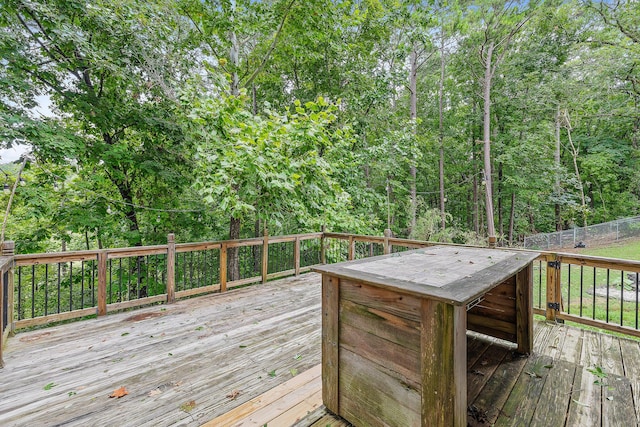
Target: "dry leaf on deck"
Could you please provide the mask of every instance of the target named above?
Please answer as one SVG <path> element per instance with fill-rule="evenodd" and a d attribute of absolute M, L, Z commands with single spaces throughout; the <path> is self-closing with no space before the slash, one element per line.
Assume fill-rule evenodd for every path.
<path fill-rule="evenodd" d="M 159 388 L 155 388 L 157 389 L 151 390 L 148 394 L 148 396 L 151 397 L 156 396 L 162 394 L 162 392 Z"/>
<path fill-rule="evenodd" d="M 231 393 L 226 396 L 228 398 L 232 400 L 235 400 L 241 393 L 241 391 L 237 390 L 233 390 Z"/>
<path fill-rule="evenodd" d="M 113 391 L 113 393 L 108 397 L 113 398 L 120 398 L 128 394 L 128 393 L 123 385 L 122 387 L 119 388 Z"/>

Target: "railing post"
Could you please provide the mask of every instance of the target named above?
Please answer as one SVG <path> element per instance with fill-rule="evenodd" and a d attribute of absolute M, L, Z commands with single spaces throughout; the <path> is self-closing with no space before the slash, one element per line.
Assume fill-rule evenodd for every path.
<path fill-rule="evenodd" d="M 321 230 L 322 234 L 320 240 L 320 263 L 324 265 L 325 263 L 326 265 L 326 246 L 325 248 L 326 242 L 325 236 L 326 230 L 326 226 L 322 224 Z"/>
<path fill-rule="evenodd" d="M 384 242 L 383 244 L 384 254 L 390 254 L 392 251 L 392 245 L 390 245 L 389 240 L 392 235 L 392 231 L 388 228 L 384 230 Z"/>
<path fill-rule="evenodd" d="M 268 230 L 265 221 L 264 233 L 263 238 L 262 261 L 262 269 L 261 273 L 262 277 L 262 284 L 266 283 L 268 278 L 268 254 L 269 250 L 268 241 Z"/>
<path fill-rule="evenodd" d="M 227 243 L 223 242 L 220 249 L 220 266 L 219 270 L 220 278 L 220 293 L 227 291 Z"/>
<path fill-rule="evenodd" d="M 3 327 L 9 327 L 9 335 L 13 336 L 15 332 L 15 328 L 14 295 L 15 287 L 14 283 L 13 264 L 9 270 L 7 288 L 7 299 L 6 303 L 7 311 L 7 320 L 8 324 Z M 5 241 L 2 246 L 2 256 L 8 256 L 13 257 L 15 254 L 15 241 Z"/>
<path fill-rule="evenodd" d="M 556 314 L 562 310 L 561 291 L 561 285 L 560 281 L 561 275 L 561 258 L 556 254 L 551 254 L 546 256 L 547 266 L 546 297 L 546 320 L 551 321 L 556 321 Z"/>
<path fill-rule="evenodd" d="M 173 233 L 169 233 L 167 239 L 167 280 L 166 287 L 167 299 L 167 303 L 171 303 L 175 302 L 175 257 L 176 253 L 175 248 L 175 236 Z"/>
<path fill-rule="evenodd" d="M 294 262 L 295 274 L 297 277 L 300 273 L 300 260 L 301 256 L 300 251 L 301 245 L 299 236 L 296 236 L 295 240 L 294 253 Z"/>
<path fill-rule="evenodd" d="M 103 250 L 98 253 L 98 283 L 97 302 L 98 316 L 102 316 L 107 314 L 107 307 L 106 309 L 107 301 L 107 252 Z"/>
<path fill-rule="evenodd" d="M 349 235 L 348 244 L 348 259 L 349 261 L 354 259 L 355 249 L 355 242 L 354 237 L 353 235 Z"/>

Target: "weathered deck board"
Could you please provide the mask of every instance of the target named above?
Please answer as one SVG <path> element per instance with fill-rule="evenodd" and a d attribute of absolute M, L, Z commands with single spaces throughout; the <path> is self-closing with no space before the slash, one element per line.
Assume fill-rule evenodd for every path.
<path fill-rule="evenodd" d="M 0 372 L 0 426 L 102 425 L 198 426 L 224 414 L 239 425 L 256 425 L 268 418 L 268 426 L 325 427 L 346 427 L 350 425 L 319 407 L 320 383 L 317 371 L 321 353 L 320 275 L 310 274 L 219 294 L 180 301 L 172 305 L 154 307 L 19 334 L 9 340 L 4 356 L 6 365 Z M 571 327 L 536 322 L 533 355 L 525 359 L 512 351 L 515 347 L 475 334 L 468 334 L 467 376 L 470 408 L 468 420 L 470 426 L 511 425 L 539 426 L 560 425 L 573 426 L 596 425 L 630 425 L 640 420 L 640 346 L 638 342 Z M 110 399 L 107 395 L 122 385 L 130 394 L 120 399 Z M 604 387 L 593 383 L 598 379 L 591 371 L 599 366 L 605 372 Z M 354 325 L 362 323 L 354 317 Z"/>
<path fill-rule="evenodd" d="M 319 275 L 306 275 L 221 294 L 180 301 L 172 305 L 152 307 L 131 312 L 111 315 L 102 318 L 19 334 L 8 342 L 5 355 L 6 367 L 0 371 L 0 426 L 39 425 L 137 425 L 199 425 L 292 378 L 291 369 L 303 372 L 320 363 L 320 296 Z M 120 399 L 109 399 L 109 393 L 123 385 L 130 394 Z M 240 392 L 235 399 L 230 398 L 235 391 Z M 43 389 L 50 383 L 55 385 L 48 390 Z"/>

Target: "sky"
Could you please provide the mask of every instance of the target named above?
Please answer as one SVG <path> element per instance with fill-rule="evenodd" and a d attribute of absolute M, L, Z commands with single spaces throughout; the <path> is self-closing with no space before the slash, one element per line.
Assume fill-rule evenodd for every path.
<path fill-rule="evenodd" d="M 14 144 L 13 148 L 0 149 L 0 165 L 17 161 L 23 154 L 29 152 L 31 148 L 29 144 Z M 36 98 L 37 106 L 32 110 L 35 115 L 47 116 L 51 117 L 54 115 L 51 109 L 51 101 L 49 95 L 41 95 Z"/>
<path fill-rule="evenodd" d="M 14 147 L 6 149 L 0 149 L 0 164 L 4 164 L 8 163 L 13 162 L 19 159 L 22 154 L 27 152 L 30 150 L 30 146 L 21 144 L 16 144 Z"/>

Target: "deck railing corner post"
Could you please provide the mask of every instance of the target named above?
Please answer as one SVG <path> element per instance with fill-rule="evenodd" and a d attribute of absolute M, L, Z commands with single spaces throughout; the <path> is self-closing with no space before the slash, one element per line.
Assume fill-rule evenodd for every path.
<path fill-rule="evenodd" d="M 392 236 L 392 230 L 388 228 L 384 230 L 384 241 L 383 246 L 384 250 L 384 254 L 390 254 L 392 251 L 392 244 L 391 246 L 389 240 Z"/>
<path fill-rule="evenodd" d="M 300 261 L 301 257 L 300 250 L 301 250 L 300 237 L 296 235 L 294 246 L 294 262 L 295 276 L 298 276 L 300 273 Z"/>
<path fill-rule="evenodd" d="M 175 302 L 175 257 L 176 253 L 175 234 L 171 233 L 167 235 L 167 278 L 166 287 L 167 299 L 167 303 L 171 303 Z"/>
<path fill-rule="evenodd" d="M 354 259 L 355 257 L 355 242 L 354 235 L 350 234 L 349 233 L 348 240 L 348 254 L 347 259 L 350 261 Z"/>
<path fill-rule="evenodd" d="M 98 269 L 98 281 L 97 304 L 97 316 L 103 316 L 107 314 L 107 262 L 108 254 L 106 250 L 102 250 L 97 253 Z"/>

